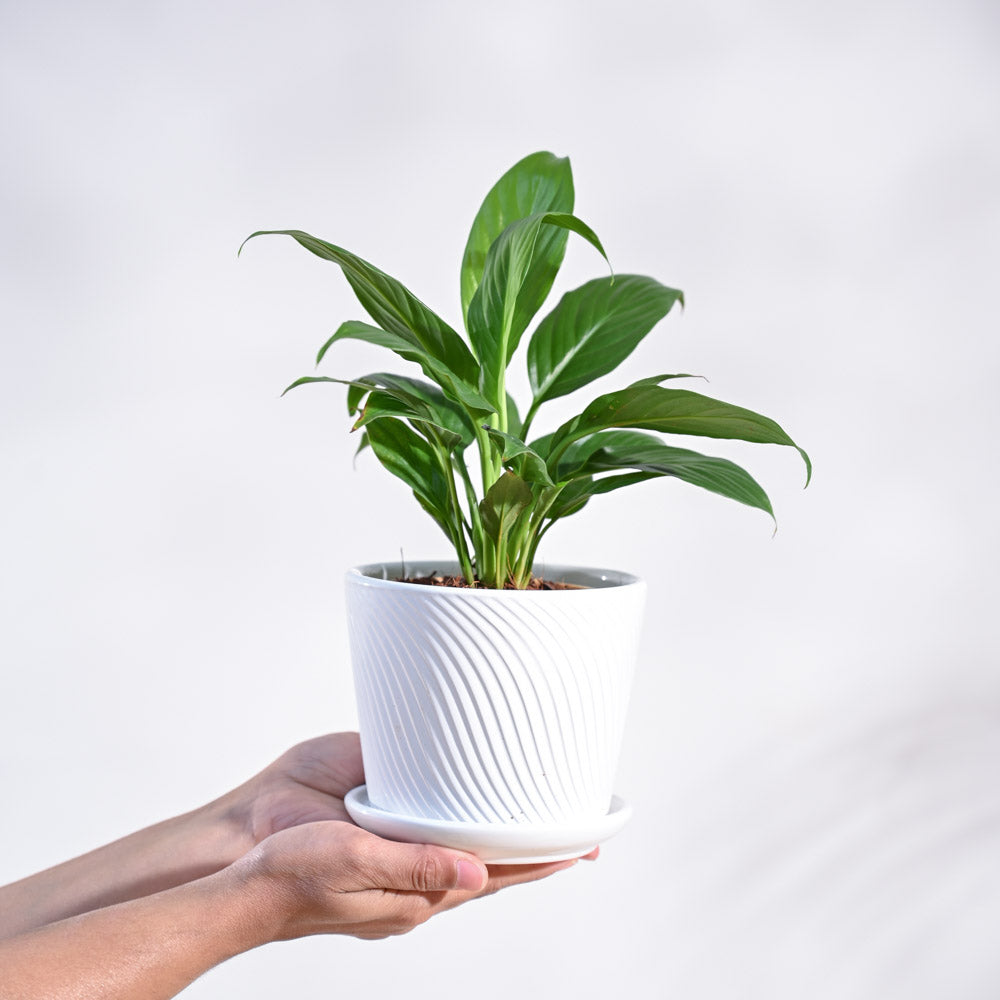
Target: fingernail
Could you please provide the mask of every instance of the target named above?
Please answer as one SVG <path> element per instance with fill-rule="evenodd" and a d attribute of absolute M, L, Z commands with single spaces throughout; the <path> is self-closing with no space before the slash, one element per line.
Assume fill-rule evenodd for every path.
<path fill-rule="evenodd" d="M 487 874 L 483 868 L 471 861 L 461 859 L 457 861 L 457 881 L 456 888 L 471 891 L 480 891 L 485 887 Z"/>

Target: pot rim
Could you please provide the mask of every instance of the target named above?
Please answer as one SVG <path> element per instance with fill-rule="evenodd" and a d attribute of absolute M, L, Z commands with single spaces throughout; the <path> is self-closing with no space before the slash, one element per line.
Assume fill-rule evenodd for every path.
<path fill-rule="evenodd" d="M 461 572 L 458 562 L 452 558 L 440 560 L 395 560 L 375 562 L 352 567 L 346 574 L 346 584 L 390 590 L 412 590 L 417 587 L 436 594 L 475 600 L 501 596 L 514 600 L 523 599 L 573 599 L 573 596 L 600 590 L 618 590 L 646 586 L 643 579 L 631 573 L 604 568 L 556 563 L 540 563 L 545 578 L 579 585 L 579 589 L 559 590 L 517 590 L 482 588 L 432 587 L 389 578 L 401 574 L 404 568 L 409 576 L 414 572 L 424 576 L 439 572 L 457 575 Z"/>

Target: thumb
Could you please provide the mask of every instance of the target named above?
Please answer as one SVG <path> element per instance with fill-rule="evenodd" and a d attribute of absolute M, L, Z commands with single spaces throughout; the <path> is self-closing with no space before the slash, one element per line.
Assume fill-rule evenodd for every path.
<path fill-rule="evenodd" d="M 477 892 L 485 888 L 488 876 L 486 866 L 477 857 L 430 845 L 419 845 L 385 842 L 387 849 L 382 860 L 386 888 L 398 890 L 424 892 L 436 892 L 454 890 Z"/>

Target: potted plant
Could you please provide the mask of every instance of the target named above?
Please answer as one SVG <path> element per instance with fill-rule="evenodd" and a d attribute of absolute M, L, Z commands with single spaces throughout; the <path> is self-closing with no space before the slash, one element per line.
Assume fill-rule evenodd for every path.
<path fill-rule="evenodd" d="M 621 827 L 629 808 L 612 794 L 645 592 L 643 581 L 617 571 L 546 566 L 544 580 L 533 575 L 539 543 L 554 524 L 582 509 L 592 498 L 651 478 L 672 477 L 773 514 L 766 492 L 734 462 L 668 444 L 659 435 L 674 433 L 796 447 L 811 474 L 809 458 L 771 418 L 674 385 L 683 374 L 654 375 L 589 400 L 577 415 L 539 436 L 533 430 L 542 406 L 612 372 L 683 297 L 681 292 L 642 275 L 604 275 L 564 295 L 527 338 L 527 367 L 532 396 L 523 412 L 507 391 L 507 369 L 559 271 L 570 233 L 578 235 L 608 260 L 597 234 L 575 214 L 570 161 L 541 151 L 518 161 L 489 191 L 473 223 L 461 264 L 461 306 L 467 340 L 391 276 L 349 251 L 298 230 L 254 232 L 290 236 L 305 249 L 339 266 L 371 320 L 344 322 L 319 350 L 317 365 L 338 341 L 354 338 L 386 349 L 420 368 L 425 378 L 379 372 L 351 379 L 307 375 L 287 388 L 325 381 L 347 386 L 347 408 L 364 449 L 404 482 L 447 537 L 454 554 L 446 561 L 419 564 L 379 563 L 354 569 L 347 576 L 349 623 L 367 784 L 350 795 L 348 805 L 357 823 L 383 835 L 468 849 L 495 863 L 579 856 Z"/>

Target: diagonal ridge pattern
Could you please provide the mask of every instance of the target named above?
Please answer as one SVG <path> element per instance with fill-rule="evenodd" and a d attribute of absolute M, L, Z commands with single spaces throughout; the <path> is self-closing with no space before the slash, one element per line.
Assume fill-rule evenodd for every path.
<path fill-rule="evenodd" d="M 380 564 L 348 574 L 348 618 L 369 802 L 381 809 L 404 816 L 473 823 L 546 825 L 577 822 L 606 814 L 610 802 L 637 650 L 645 592 L 643 583 L 630 576 L 617 586 L 602 577 L 589 589 L 558 591 L 483 591 L 408 585 L 387 579 L 397 567 Z M 428 573 L 442 568 L 426 563 Z"/>

